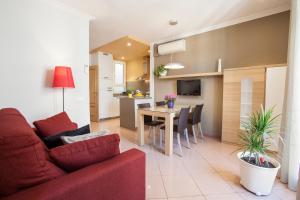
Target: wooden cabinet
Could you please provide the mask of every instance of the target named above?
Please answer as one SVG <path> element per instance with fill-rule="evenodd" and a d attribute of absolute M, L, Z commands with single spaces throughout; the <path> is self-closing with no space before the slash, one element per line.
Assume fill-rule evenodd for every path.
<path fill-rule="evenodd" d="M 241 131 L 241 122 L 246 121 L 250 114 L 260 109 L 261 105 L 270 109 L 271 106 L 265 103 L 271 101 L 266 98 L 275 98 L 279 100 L 275 102 L 276 105 L 271 105 L 276 107 L 276 114 L 281 114 L 284 94 L 285 76 L 285 70 L 279 68 L 285 65 L 271 65 L 269 66 L 263 66 L 239 68 L 227 69 L 224 70 L 223 87 L 223 108 L 222 131 L 222 141 L 237 144 L 240 142 L 239 135 Z M 266 77 L 269 77 L 269 73 L 275 70 L 268 70 L 268 69 L 276 68 L 276 76 L 272 78 L 273 82 L 267 84 Z M 274 90 L 274 81 L 281 86 L 279 90 Z"/>
<path fill-rule="evenodd" d="M 240 68 L 236 69 L 232 69 L 224 70 L 223 99 L 223 109 L 222 132 L 222 141 L 232 143 L 239 143 L 239 135 L 241 128 L 241 123 L 243 120 L 247 120 L 247 116 L 251 113 L 255 111 L 259 110 L 261 105 L 264 105 L 265 87 L 265 68 Z"/>

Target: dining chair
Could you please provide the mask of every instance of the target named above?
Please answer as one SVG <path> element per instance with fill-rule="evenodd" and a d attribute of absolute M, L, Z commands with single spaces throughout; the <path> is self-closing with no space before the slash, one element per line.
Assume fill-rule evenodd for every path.
<path fill-rule="evenodd" d="M 187 142 L 187 148 L 191 149 L 190 145 L 188 133 L 188 119 L 190 110 L 189 106 L 188 108 L 183 108 L 181 109 L 178 117 L 177 122 L 173 127 L 173 132 L 176 134 L 178 146 L 179 146 L 180 156 L 183 156 L 183 153 L 181 144 L 180 135 L 185 135 Z M 163 146 L 162 141 L 163 143 L 163 135 L 165 131 L 165 126 L 161 126 L 160 129 L 160 145 L 161 149 Z"/>
<path fill-rule="evenodd" d="M 153 139 L 153 145 L 155 145 L 156 141 L 155 135 L 156 133 L 156 128 L 164 124 L 164 122 L 158 121 L 152 119 L 152 116 L 146 115 L 144 117 L 144 124 L 145 126 L 149 126 L 149 137 L 152 137 Z M 137 104 L 138 108 L 151 108 L 150 103 L 145 103 L 143 104 Z M 153 133 L 153 137 L 152 135 Z"/>
<path fill-rule="evenodd" d="M 198 129 L 200 134 L 201 138 L 204 139 L 204 137 L 201 125 L 201 118 L 203 107 L 205 105 L 201 104 L 200 105 L 196 105 L 188 120 L 188 124 L 192 125 L 192 130 L 195 144 L 196 143 L 197 143 L 196 129 Z"/>
<path fill-rule="evenodd" d="M 156 101 L 156 106 L 165 106 L 166 105 L 166 101 L 158 101 L 157 103 Z M 160 121 L 165 121 L 165 118 L 163 117 L 157 117 L 157 120 Z"/>

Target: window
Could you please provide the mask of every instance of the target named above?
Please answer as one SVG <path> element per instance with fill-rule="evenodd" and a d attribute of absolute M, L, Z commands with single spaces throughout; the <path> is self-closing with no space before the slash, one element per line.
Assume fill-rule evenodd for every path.
<path fill-rule="evenodd" d="M 114 93 L 120 93 L 125 92 L 126 88 L 126 63 L 121 61 L 114 61 Z"/>

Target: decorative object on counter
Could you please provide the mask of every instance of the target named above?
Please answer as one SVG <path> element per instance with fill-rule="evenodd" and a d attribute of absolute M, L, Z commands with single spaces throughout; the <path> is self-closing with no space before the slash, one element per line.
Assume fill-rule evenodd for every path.
<path fill-rule="evenodd" d="M 222 61 L 220 57 L 218 60 L 218 72 L 222 72 Z"/>
<path fill-rule="evenodd" d="M 135 97 L 144 97 L 144 96 L 141 92 L 140 90 L 136 90 L 135 93 Z"/>
<path fill-rule="evenodd" d="M 128 97 L 131 98 L 133 97 L 134 90 L 132 89 L 128 89 L 127 92 Z"/>
<path fill-rule="evenodd" d="M 165 97 L 165 101 L 167 102 L 168 108 L 172 109 L 173 108 L 174 108 L 176 97 L 176 95 L 174 94 L 167 94 Z"/>
<path fill-rule="evenodd" d="M 280 167 L 280 163 L 274 159 L 268 156 L 267 152 L 268 148 L 271 144 L 275 142 L 275 136 L 280 138 L 282 142 L 282 138 L 277 134 L 276 127 L 276 122 L 278 115 L 274 117 L 273 112 L 274 107 L 266 111 L 261 105 L 261 111 L 254 113 L 249 117 L 247 121 L 243 122 L 242 123 L 243 132 L 240 134 L 241 144 L 240 152 L 237 155 L 240 162 L 240 174 L 241 180 L 240 182 L 245 188 L 259 196 L 262 195 L 268 195 L 270 194 L 278 171 Z"/>
<path fill-rule="evenodd" d="M 154 75 L 157 77 L 166 76 L 168 71 L 165 67 L 165 65 L 159 65 L 159 67 L 158 65 L 154 71 Z"/>

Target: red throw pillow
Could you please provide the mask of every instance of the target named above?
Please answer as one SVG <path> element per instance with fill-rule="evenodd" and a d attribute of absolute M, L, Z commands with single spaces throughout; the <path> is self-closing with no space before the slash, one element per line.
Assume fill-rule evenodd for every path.
<path fill-rule="evenodd" d="M 44 145 L 22 115 L 15 109 L 10 108 L 0 110 L 0 196 L 9 195 L 23 189 L 48 181 L 66 173 L 50 161 L 49 157 Z"/>
<path fill-rule="evenodd" d="M 103 136 L 88 140 L 73 143 L 57 147 L 50 150 L 50 156 L 59 166 L 68 171 L 73 171 L 95 163 L 103 161 L 113 157 L 120 154 L 119 145 L 120 139 L 118 134 L 113 134 L 111 135 Z"/>
<path fill-rule="evenodd" d="M 71 121 L 66 112 L 62 112 L 58 114 L 46 119 L 33 122 L 34 125 L 37 129 L 41 137 L 46 137 L 54 135 L 67 131 L 69 131 L 77 129 L 77 125 Z"/>

